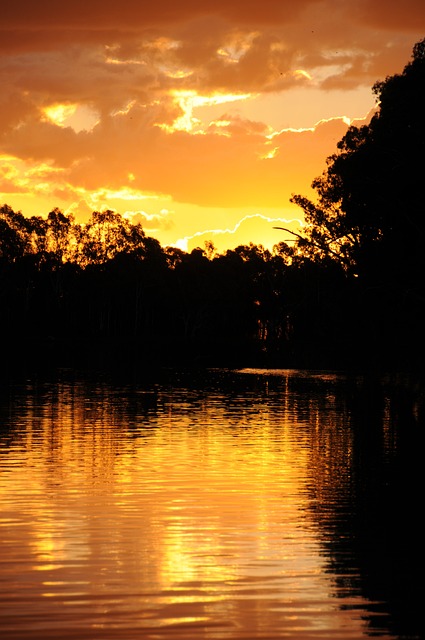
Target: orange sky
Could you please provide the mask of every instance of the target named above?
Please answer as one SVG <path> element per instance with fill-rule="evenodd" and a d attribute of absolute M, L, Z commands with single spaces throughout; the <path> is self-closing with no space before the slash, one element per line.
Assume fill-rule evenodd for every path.
<path fill-rule="evenodd" d="M 65 5 L 49 0 L 27 1 L 2 5 L 0 28 L 0 201 L 28 215 L 45 215 L 56 206 L 83 222 L 92 211 L 108 207 L 142 222 L 145 232 L 165 245 L 175 244 L 189 250 L 211 239 L 219 251 L 252 241 L 270 248 L 288 235 L 272 229 L 274 224 L 296 228 L 303 212 L 288 202 L 293 192 L 311 196 L 310 182 L 325 169 L 325 160 L 352 121 L 366 118 L 374 106 L 373 83 L 401 70 L 410 59 L 413 45 L 425 36 L 425 4 L 424 0 L 246 0 L 206 0 L 202 2 L 167 0 L 76 0 Z"/>

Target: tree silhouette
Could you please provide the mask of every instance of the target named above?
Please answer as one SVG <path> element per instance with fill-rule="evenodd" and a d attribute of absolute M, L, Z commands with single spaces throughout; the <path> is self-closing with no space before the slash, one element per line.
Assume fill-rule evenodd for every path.
<path fill-rule="evenodd" d="M 374 85 L 373 90 L 378 100 L 378 109 L 368 125 L 357 127 L 351 126 L 337 146 L 338 152 L 327 159 L 327 169 L 311 183 L 318 195 L 316 203 L 300 195 L 293 196 L 292 201 L 303 208 L 307 225 L 305 232 L 297 241 L 303 253 L 319 258 L 326 256 L 337 259 L 348 269 L 360 276 L 376 279 L 376 283 L 388 281 L 401 271 L 411 273 L 413 267 L 423 256 L 424 227 L 423 202 L 421 183 L 423 154 L 425 150 L 425 132 L 422 115 L 425 111 L 425 40 L 415 45 L 412 60 L 400 75 L 392 76 Z"/>
<path fill-rule="evenodd" d="M 187 364 L 214 366 L 349 367 L 421 367 L 424 353 L 423 308 L 425 279 L 424 222 L 422 187 L 422 161 L 425 151 L 425 39 L 415 45 L 412 60 L 401 73 L 376 83 L 373 89 L 380 103 L 369 125 L 350 127 L 327 162 L 327 169 L 313 183 L 317 193 L 316 203 L 296 194 L 292 200 L 304 209 L 306 226 L 295 238 L 291 246 L 282 241 L 271 251 L 252 243 L 218 254 L 211 242 L 188 253 L 173 247 L 162 248 L 157 240 L 146 236 L 142 228 L 113 210 L 95 211 L 86 224 L 77 224 L 73 218 L 54 208 L 46 217 L 27 217 L 4 204 L 0 209 L 0 334 L 3 340 L 3 352 L 12 360 L 52 361 L 67 366 L 137 363 L 141 366 Z"/>
<path fill-rule="evenodd" d="M 296 238 L 296 251 L 315 261 L 331 260 L 338 262 L 347 273 L 358 278 L 359 332 L 363 332 L 364 342 L 368 349 L 380 342 L 382 358 L 384 349 L 389 349 L 393 353 L 414 355 L 417 345 L 423 346 L 422 308 L 425 297 L 424 282 L 425 258 L 425 221 L 422 190 L 425 131 L 423 116 L 425 112 L 425 39 L 415 45 L 412 58 L 401 73 L 376 83 L 373 88 L 378 102 L 377 110 L 369 124 L 359 127 L 351 126 L 337 146 L 338 151 L 327 159 L 327 169 L 311 184 L 318 194 L 315 202 L 300 195 L 294 195 L 292 201 L 303 209 L 306 222 L 305 231 Z"/>

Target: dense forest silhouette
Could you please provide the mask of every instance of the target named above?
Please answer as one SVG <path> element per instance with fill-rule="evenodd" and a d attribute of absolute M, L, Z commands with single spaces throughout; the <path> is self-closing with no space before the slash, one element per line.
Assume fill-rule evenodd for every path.
<path fill-rule="evenodd" d="M 293 241 L 279 241 L 271 251 L 253 243 L 218 254 L 211 243 L 189 252 L 162 246 L 136 225 L 114 211 L 93 212 L 87 224 L 77 224 L 72 216 L 55 209 L 45 216 L 26 217 L 6 204 L 0 207 L 0 326 L 6 367 L 51 365 L 66 367 L 150 367 L 154 365 L 245 366 L 343 368 L 421 369 L 424 353 L 424 202 L 422 188 L 425 147 L 425 39 L 414 45 L 412 58 L 401 73 L 376 83 L 372 89 L 377 99 L 377 111 L 367 126 L 351 126 L 327 161 L 324 173 L 312 182 L 317 195 L 315 202 L 296 194 L 291 200 L 302 208 L 306 222 L 301 235 L 293 234 Z"/>

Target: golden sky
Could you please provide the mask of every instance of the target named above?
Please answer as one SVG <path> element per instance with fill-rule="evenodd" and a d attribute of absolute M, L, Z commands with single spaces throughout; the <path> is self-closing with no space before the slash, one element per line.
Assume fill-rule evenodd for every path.
<path fill-rule="evenodd" d="M 325 167 L 325 162 L 350 123 L 367 119 L 376 104 L 371 89 L 375 81 L 401 71 L 411 57 L 413 45 L 425 36 L 425 0 L 233 0 L 154 0 L 76 0 L 72 3 L 26 0 L 3 3 L 0 21 L 0 201 L 28 215 L 47 215 L 55 206 L 84 222 L 92 211 L 108 208 L 141 222 L 146 234 L 157 238 L 163 246 L 176 245 L 189 250 L 211 239 L 219 251 L 252 241 L 270 248 L 288 235 L 271 228 L 276 224 L 297 228 L 303 212 L 288 201 L 294 192 L 312 197 L 311 182 Z"/>

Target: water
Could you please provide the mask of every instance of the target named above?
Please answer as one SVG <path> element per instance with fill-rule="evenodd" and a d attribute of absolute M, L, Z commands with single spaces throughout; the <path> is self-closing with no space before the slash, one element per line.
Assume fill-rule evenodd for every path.
<path fill-rule="evenodd" d="M 122 384 L 80 379 L 64 371 L 57 380 L 5 386 L 0 408 L 0 634 L 5 640 L 63 638 L 181 640 L 303 639 L 420 638 L 420 558 L 417 426 L 413 417 L 402 416 L 383 387 L 371 388 L 362 380 L 322 372 L 250 371 L 212 371 L 194 375 L 170 371 L 147 382 Z"/>

